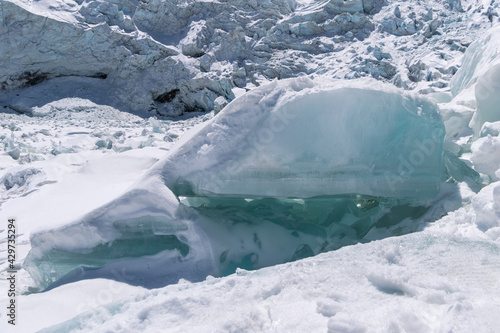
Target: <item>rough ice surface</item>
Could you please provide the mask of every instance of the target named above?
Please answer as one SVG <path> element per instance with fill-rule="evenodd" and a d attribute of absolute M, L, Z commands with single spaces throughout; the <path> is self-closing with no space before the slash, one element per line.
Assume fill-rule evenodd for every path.
<path fill-rule="evenodd" d="M 500 120 L 500 93 L 500 27 L 495 27 L 490 30 L 483 36 L 470 45 L 464 55 L 462 66 L 458 71 L 451 81 L 451 90 L 454 95 L 458 95 L 462 91 L 474 88 L 475 102 L 477 108 L 470 126 L 479 134 L 482 125 L 486 122 L 494 122 Z"/>
<path fill-rule="evenodd" d="M 438 192 L 445 170 L 443 155 L 444 126 L 434 103 L 382 85 L 377 88 L 370 80 L 348 83 L 298 78 L 272 82 L 236 99 L 211 120 L 195 128 L 128 193 L 70 225 L 34 234 L 31 239 L 32 249 L 24 265 L 41 288 L 49 288 L 80 279 L 102 277 L 112 278 L 120 264 L 130 268 L 128 272 L 137 277 L 133 283 L 148 287 L 159 287 L 176 281 L 181 278 L 199 282 L 208 275 L 220 276 L 233 273 L 237 268 L 254 269 L 310 256 L 361 240 L 376 225 L 392 225 L 402 220 L 424 215 Z"/>
<path fill-rule="evenodd" d="M 471 146 L 472 155 L 471 160 L 474 164 L 477 171 L 483 173 L 487 175 L 494 180 L 498 180 L 500 175 L 500 174 L 496 174 L 500 168 L 500 138 L 497 134 L 496 136 L 487 135 L 487 136 L 478 138 Z"/>
<path fill-rule="evenodd" d="M 451 81 L 451 91 L 455 96 L 452 102 L 460 105 L 453 108 L 460 111 L 455 119 L 461 118 L 466 121 L 460 125 L 463 129 L 467 123 L 474 132 L 474 140 L 470 140 L 470 161 L 474 164 L 475 170 L 485 175 L 490 181 L 498 180 L 500 164 L 500 140 L 499 136 L 500 116 L 500 30 L 497 26 L 492 28 L 480 38 L 472 43 L 465 53 L 461 67 Z M 467 129 L 452 134 L 464 136 L 468 134 Z M 464 121 L 455 121 L 455 126 Z"/>
<path fill-rule="evenodd" d="M 500 183 L 496 182 L 496 183 L 491 184 L 481 190 L 478 194 L 472 201 L 472 206 L 477 216 L 475 222 L 478 228 L 482 231 L 489 237 L 494 240 L 498 240 L 500 237 L 500 225 L 499 221 L 500 213 Z"/>
<path fill-rule="evenodd" d="M 250 89 L 270 80 L 315 74 L 342 79 L 348 79 L 366 76 L 392 83 L 399 87 L 430 93 L 445 91 L 458 65 L 457 60 L 470 42 L 470 29 L 464 34 L 464 28 L 478 21 L 477 34 L 496 17 L 492 5 L 485 3 L 441 0 L 415 6 L 412 2 L 399 2 L 374 0 L 326 1 L 303 1 L 283 0 L 261 1 L 163 1 L 159 0 L 137 1 L 113 1 L 3 0 L 0 10 L 0 60 L 4 65 L 0 74 L 0 87 L 13 93 L 0 101 L 10 108 L 27 113 L 34 105 L 16 94 L 43 83 L 62 93 L 64 89 L 54 81 L 62 78 L 73 87 L 64 97 L 83 97 L 84 79 L 91 80 L 102 89 L 95 89 L 91 99 L 95 102 L 133 111 L 165 115 L 177 115 L 191 111 L 210 111 L 234 99 L 233 88 Z M 446 58 L 437 51 L 428 53 L 426 49 L 445 46 Z"/>
<path fill-rule="evenodd" d="M 406 197 L 432 198 L 437 192 L 444 168 L 442 156 L 443 150 L 444 127 L 435 105 L 424 99 L 404 94 L 386 87 L 370 88 L 367 82 L 333 83 L 315 82 L 305 78 L 273 82 L 236 99 L 211 121 L 193 138 L 168 158 L 163 168 L 163 175 L 168 186 L 178 195 L 297 198 L 305 198 L 324 195 L 355 194 L 401 198 Z"/>

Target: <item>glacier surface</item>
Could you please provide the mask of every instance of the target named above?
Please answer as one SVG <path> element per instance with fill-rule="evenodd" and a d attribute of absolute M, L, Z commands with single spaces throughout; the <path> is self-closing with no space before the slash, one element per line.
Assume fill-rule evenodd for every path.
<path fill-rule="evenodd" d="M 458 60 L 473 37 L 465 28 L 473 24 L 478 34 L 496 18 L 495 6 L 484 1 L 472 2 L 441 0 L 426 4 L 372 0 L 294 1 L 290 0 L 248 1 L 110 1 L 2 0 L 0 8 L 0 60 L 4 65 L 0 74 L 0 88 L 10 93 L 0 98 L 4 106 L 22 112 L 29 112 L 35 105 L 23 95 L 41 83 L 50 85 L 52 91 L 65 90 L 57 86 L 57 80 L 63 78 L 73 88 L 60 98 L 83 97 L 87 85 L 81 79 L 90 79 L 101 88 L 91 94 L 94 102 L 133 112 L 146 112 L 153 115 L 178 115 L 192 111 L 210 111 L 235 99 L 235 89 L 251 89 L 276 78 L 281 79 L 305 75 L 322 75 L 339 79 L 370 77 L 407 89 L 427 93 L 446 93 L 449 80 L 459 66 Z"/>
<path fill-rule="evenodd" d="M 226 1 L 0 0 L 0 145 L 0 220 L 15 217 L 18 223 L 17 263 L 25 262 L 18 273 L 19 331 L 71 332 L 122 331 L 226 331 L 431 332 L 497 332 L 499 323 L 500 159 L 500 122 L 498 118 L 498 0 L 377 1 L 307 0 Z M 425 176 L 429 191 L 408 193 L 406 198 L 349 193 L 308 197 L 291 186 L 279 188 L 284 197 L 269 197 L 260 186 L 229 187 L 214 195 L 220 183 L 239 169 L 230 156 L 246 162 L 242 153 L 253 144 L 262 164 L 251 164 L 268 181 L 278 174 L 268 169 L 292 156 L 295 168 L 312 165 L 311 155 L 297 161 L 298 150 L 279 161 L 271 159 L 278 147 L 269 142 L 270 135 L 285 138 L 276 121 L 268 130 L 254 122 L 273 117 L 249 117 L 235 123 L 240 132 L 210 125 L 225 123 L 210 110 L 223 114 L 229 102 L 264 94 L 275 112 L 289 100 L 299 102 L 305 92 L 324 97 L 326 93 L 303 77 L 294 88 L 280 81 L 303 76 L 341 80 L 329 87 L 338 91 L 380 95 L 376 101 L 400 99 L 416 105 L 435 101 L 446 130 L 439 183 Z M 425 139 L 416 151 L 405 151 L 401 164 L 388 168 L 389 184 L 403 190 L 407 179 L 418 179 L 425 165 L 408 172 L 431 147 Z M 216 183 L 196 177 L 206 171 L 182 160 L 181 147 L 190 160 L 208 164 Z M 365 87 L 349 80 L 369 77 L 415 93 L 408 94 L 366 81 Z M 276 101 L 264 89 L 269 82 L 292 96 Z M 356 146 L 358 136 L 350 141 L 314 150 L 318 157 L 332 149 Z M 425 114 L 413 118 L 412 124 L 425 127 L 434 123 Z M 290 142 L 314 141 L 299 128 Z M 220 139 L 220 148 L 209 145 L 213 139 L 197 133 L 207 133 Z M 345 173 L 347 177 L 372 170 L 365 166 Z M 0 273 L 8 269 L 7 255 L 0 255 Z M 256 140 L 238 140 L 247 131 L 254 130 Z M 7 254 L 7 242 L 0 242 L 0 254 Z M 0 304 L 8 304 L 7 293 L 0 293 Z M 358 192 L 377 189 L 356 184 Z M 9 325 L 1 319 L 0 331 L 9 331 Z M 0 289 L 7 290 L 7 279 L 0 279 Z M 0 226 L 0 239 L 6 239 L 7 231 Z M 157 290 L 145 290 L 137 285 L 152 288 L 172 284 Z M 296 260 L 251 272 L 245 271 Z M 188 134 L 186 130 L 209 120 Z M 377 159 L 373 151 L 363 156 Z M 172 169 L 174 159 L 182 168 Z M 214 162 L 212 151 L 222 158 Z M 189 112 L 180 118 L 165 118 Z M 254 104 L 243 107 L 258 111 Z"/>

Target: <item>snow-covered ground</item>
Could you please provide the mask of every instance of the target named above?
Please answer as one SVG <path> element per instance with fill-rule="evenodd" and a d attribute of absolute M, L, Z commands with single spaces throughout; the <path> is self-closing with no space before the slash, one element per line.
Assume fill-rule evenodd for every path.
<path fill-rule="evenodd" d="M 379 332 L 500 332 L 500 32 L 497 1 L 471 0 L 394 1 L 390 0 L 141 1 L 87 0 L 0 0 L 0 179 L 0 326 L 2 332 Z M 8 324 L 9 287 L 8 218 L 16 220 L 16 326 Z"/>

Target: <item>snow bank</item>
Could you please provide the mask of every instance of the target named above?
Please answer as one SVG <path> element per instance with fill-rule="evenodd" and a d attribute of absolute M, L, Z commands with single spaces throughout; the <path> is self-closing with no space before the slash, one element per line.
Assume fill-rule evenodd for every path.
<path fill-rule="evenodd" d="M 500 289 L 500 249 L 498 244 L 487 240 L 473 241 L 444 234 L 425 232 L 349 247 L 292 263 L 267 268 L 254 272 L 239 270 L 236 274 L 219 279 L 209 278 L 198 284 L 181 283 L 158 290 L 143 291 L 138 295 L 97 308 L 61 324 L 47 329 L 42 332 L 92 332 L 103 330 L 135 332 L 167 330 L 173 332 L 198 331 L 309 332 L 435 332 L 439 331 L 466 332 L 474 331 L 495 332 L 500 323 L 497 315 L 500 308 L 497 296 Z"/>
<path fill-rule="evenodd" d="M 476 214 L 475 224 L 479 230 L 483 232 L 493 240 L 500 240 L 500 182 L 496 182 L 489 185 L 480 191 L 477 196 L 474 197 L 472 201 L 472 206 Z"/>
<path fill-rule="evenodd" d="M 493 180 L 498 180 L 500 175 L 496 173 L 500 168 L 500 136 L 495 136 L 488 135 L 485 137 L 481 137 L 474 141 L 471 147 L 472 155 L 471 160 L 474 164 L 475 169 L 479 172 L 483 173 L 487 175 Z"/>

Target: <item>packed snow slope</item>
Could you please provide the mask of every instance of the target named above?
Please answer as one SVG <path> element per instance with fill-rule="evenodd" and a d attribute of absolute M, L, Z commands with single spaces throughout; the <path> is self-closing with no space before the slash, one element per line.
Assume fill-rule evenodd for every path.
<path fill-rule="evenodd" d="M 279 332 L 300 331 L 363 332 L 498 332 L 500 307 L 500 96 L 498 1 L 481 0 L 381 1 L 373 0 L 162 1 L 0 0 L 0 143 L 0 220 L 17 219 L 17 274 L 18 326 L 8 325 L 5 309 L 0 312 L 1 332 L 161 332 L 166 331 Z M 7 232 L 3 221 L 0 227 L 0 272 L 7 274 Z M 284 128 L 272 116 L 294 114 Z M 369 183 L 383 168 L 384 182 Z M 0 307 L 9 302 L 6 292 L 0 292 Z M 336 184 L 336 192 L 325 192 L 327 181 Z M 7 279 L 1 278 L 0 290 L 8 290 Z"/>
<path fill-rule="evenodd" d="M 440 230 L 425 230 L 418 233 L 361 245 L 356 245 L 296 262 L 252 272 L 240 270 L 235 274 L 223 279 L 210 278 L 201 283 L 193 284 L 182 281 L 176 285 L 139 294 L 87 312 L 67 322 L 41 332 L 138 332 L 143 331 L 162 332 L 209 331 L 220 332 L 438 332 L 498 332 L 500 303 L 499 299 L 500 249 L 499 244 L 483 238 L 452 237 Z M 456 222 L 442 222 L 435 226 L 452 228 Z"/>

